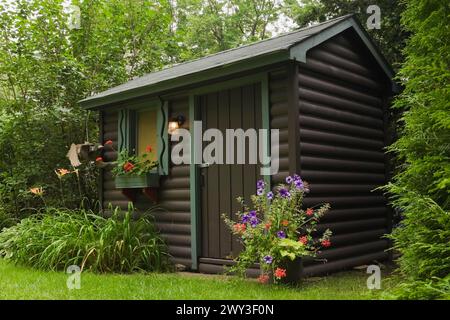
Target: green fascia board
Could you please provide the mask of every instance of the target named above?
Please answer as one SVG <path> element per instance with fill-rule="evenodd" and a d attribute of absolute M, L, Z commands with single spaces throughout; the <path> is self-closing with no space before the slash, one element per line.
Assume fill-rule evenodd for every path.
<path fill-rule="evenodd" d="M 184 76 L 175 78 L 150 85 L 141 87 L 124 92 L 119 93 L 108 96 L 93 99 L 87 98 L 79 102 L 82 107 L 86 109 L 101 109 L 102 106 L 125 101 L 147 95 L 158 94 L 179 88 L 189 86 L 234 74 L 240 72 L 247 71 L 268 65 L 288 60 L 289 58 L 289 50 L 281 50 L 272 53 L 255 57 L 251 59 L 242 60 L 228 65 L 210 69 L 200 72 L 194 73 Z"/>
<path fill-rule="evenodd" d="M 310 37 L 298 44 L 290 48 L 290 58 L 300 62 L 306 63 L 307 52 L 318 45 L 329 39 L 350 28 L 353 28 L 358 35 L 369 50 L 377 62 L 391 82 L 393 92 L 399 92 L 399 89 L 397 85 L 393 80 L 395 74 L 392 68 L 380 52 L 376 45 L 373 42 L 368 34 L 356 19 L 352 17 L 348 19 L 344 20 L 317 34 Z"/>

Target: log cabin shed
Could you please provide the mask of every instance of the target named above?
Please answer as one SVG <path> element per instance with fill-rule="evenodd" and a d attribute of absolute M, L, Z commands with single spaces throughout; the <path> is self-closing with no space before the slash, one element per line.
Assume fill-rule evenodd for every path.
<path fill-rule="evenodd" d="M 85 108 L 99 111 L 101 141 L 112 140 L 116 150 L 132 148 L 139 152 L 146 143 L 155 146 L 162 175 L 158 191 L 158 206 L 163 209 L 155 213 L 156 224 L 167 243 L 173 262 L 203 273 L 219 273 L 229 261 L 229 256 L 240 249 L 221 220 L 220 214 L 238 211 L 236 197 L 254 194 L 259 172 L 254 165 L 212 165 L 208 167 L 195 164 L 175 165 L 170 161 L 170 151 L 173 143 L 168 140 L 167 128 L 169 119 L 184 117 L 183 128 L 192 128 L 194 120 L 201 120 L 205 128 L 217 128 L 222 131 L 228 128 L 279 128 L 279 173 L 264 178 L 273 186 L 283 182 L 288 174 L 299 173 L 310 185 L 310 193 L 305 199 L 305 207 L 327 202 L 333 207 L 318 226 L 320 230 L 330 228 L 333 232 L 332 247 L 323 251 L 318 257 L 327 261 L 304 260 L 302 272 L 305 276 L 325 273 L 390 258 L 386 250 L 390 245 L 383 235 L 391 231 L 391 214 L 383 194 L 372 191 L 387 181 L 386 158 L 383 149 L 386 144 L 386 118 L 389 99 L 395 91 L 393 71 L 357 20 L 351 14 L 272 38 L 211 55 L 146 75 L 82 100 L 80 104 Z M 104 208 L 110 204 L 126 209 L 129 201 L 121 190 L 117 189 L 110 170 L 102 169 L 100 185 L 100 198 Z M 138 211 L 154 206 L 144 194 L 138 194 L 134 202 Z M 104 153 L 105 161 L 114 161 L 118 155 L 115 150 Z"/>

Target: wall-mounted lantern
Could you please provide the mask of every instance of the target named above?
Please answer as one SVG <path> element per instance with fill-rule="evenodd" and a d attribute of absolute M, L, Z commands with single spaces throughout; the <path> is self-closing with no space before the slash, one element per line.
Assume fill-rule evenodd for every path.
<path fill-rule="evenodd" d="M 185 117 L 183 115 L 179 115 L 174 118 L 170 119 L 170 120 L 168 124 L 168 133 L 172 135 L 173 133 L 183 125 L 185 121 Z"/>

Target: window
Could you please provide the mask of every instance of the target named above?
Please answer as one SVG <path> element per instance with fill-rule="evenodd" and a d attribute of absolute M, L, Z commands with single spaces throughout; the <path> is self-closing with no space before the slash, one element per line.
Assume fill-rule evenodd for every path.
<path fill-rule="evenodd" d="M 153 159 L 158 161 L 160 174 L 168 174 L 168 143 L 167 124 L 168 120 L 167 115 L 168 110 L 167 103 L 151 102 L 130 107 L 119 111 L 118 128 L 119 151 L 126 149 L 138 155 L 145 153 L 148 146 L 151 146 Z"/>
<path fill-rule="evenodd" d="M 152 150 L 152 160 L 158 160 L 158 137 L 159 135 L 157 131 L 157 110 L 151 109 L 137 112 L 137 126 L 136 141 L 137 139 L 136 148 L 136 154 L 140 155 L 146 152 L 148 146 L 150 146 Z"/>

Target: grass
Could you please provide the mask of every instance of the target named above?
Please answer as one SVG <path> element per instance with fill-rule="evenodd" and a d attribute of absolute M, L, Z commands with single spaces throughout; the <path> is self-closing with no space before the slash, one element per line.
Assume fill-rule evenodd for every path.
<path fill-rule="evenodd" d="M 381 290 L 368 290 L 366 286 L 367 275 L 364 270 L 343 272 L 326 277 L 306 279 L 299 287 L 293 287 L 262 285 L 253 280 L 244 280 L 226 276 L 212 276 L 184 273 L 160 274 L 156 273 L 123 275 L 117 274 L 102 274 L 82 273 L 81 278 L 81 290 L 69 290 L 66 285 L 67 275 L 62 272 L 46 272 L 24 267 L 17 266 L 9 262 L 0 259 L 0 299 L 164 299 L 200 299 L 204 300 L 211 299 L 311 299 L 378 299 Z M 389 275 L 387 283 L 395 282 L 393 277 Z"/>

